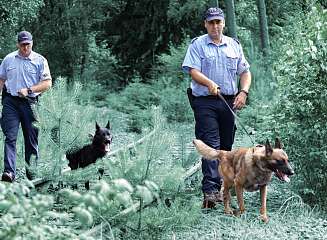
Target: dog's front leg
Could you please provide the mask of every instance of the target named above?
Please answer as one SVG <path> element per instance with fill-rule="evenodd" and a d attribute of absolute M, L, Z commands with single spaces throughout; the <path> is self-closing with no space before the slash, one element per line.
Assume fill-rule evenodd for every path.
<path fill-rule="evenodd" d="M 266 205 L 267 195 L 267 185 L 260 187 L 261 206 L 260 211 L 260 215 L 262 220 L 266 223 L 270 220 L 269 219 L 267 215 Z"/>
<path fill-rule="evenodd" d="M 235 181 L 235 188 L 238 202 L 239 208 L 239 214 L 241 214 L 245 212 L 245 208 L 243 196 L 243 188 L 242 184 L 241 184 L 237 181 Z"/>
<path fill-rule="evenodd" d="M 232 185 L 230 183 L 229 185 L 227 181 L 224 181 L 223 184 L 224 188 L 223 190 L 224 206 L 224 210 L 225 214 L 233 214 L 233 212 L 231 208 L 230 209 L 230 204 L 231 198 L 230 189 Z"/>

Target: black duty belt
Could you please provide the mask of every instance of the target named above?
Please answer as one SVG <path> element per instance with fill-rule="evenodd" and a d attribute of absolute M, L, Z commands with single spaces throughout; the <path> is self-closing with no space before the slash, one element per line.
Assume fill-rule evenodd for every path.
<path fill-rule="evenodd" d="M 19 100 L 29 100 L 35 102 L 39 101 L 38 100 L 38 96 L 34 97 L 27 96 L 25 97 L 14 96 L 7 92 L 6 89 L 3 89 L 2 97 L 3 95 L 3 97 L 6 96 Z"/>

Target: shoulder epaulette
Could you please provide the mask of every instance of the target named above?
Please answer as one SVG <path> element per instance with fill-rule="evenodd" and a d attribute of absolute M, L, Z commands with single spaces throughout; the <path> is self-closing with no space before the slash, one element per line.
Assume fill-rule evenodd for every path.
<path fill-rule="evenodd" d="M 192 39 L 191 42 L 192 43 L 199 38 L 197 37 L 196 37 Z"/>
<path fill-rule="evenodd" d="M 239 44 L 240 44 L 239 40 L 235 38 L 232 38 L 233 40 Z"/>

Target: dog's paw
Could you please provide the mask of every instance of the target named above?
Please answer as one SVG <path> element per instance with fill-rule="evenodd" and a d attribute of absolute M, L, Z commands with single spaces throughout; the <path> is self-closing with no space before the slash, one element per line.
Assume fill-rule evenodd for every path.
<path fill-rule="evenodd" d="M 225 214 L 228 215 L 234 215 L 234 213 L 232 209 L 230 208 L 226 208 L 224 211 Z"/>
<path fill-rule="evenodd" d="M 262 215 L 260 216 L 261 220 L 265 223 L 268 223 L 269 221 L 269 219 L 267 215 Z"/>
<path fill-rule="evenodd" d="M 239 209 L 237 209 L 233 211 L 233 215 L 237 216 L 235 217 L 240 217 L 245 211 L 245 209 L 240 209 L 242 210 Z"/>

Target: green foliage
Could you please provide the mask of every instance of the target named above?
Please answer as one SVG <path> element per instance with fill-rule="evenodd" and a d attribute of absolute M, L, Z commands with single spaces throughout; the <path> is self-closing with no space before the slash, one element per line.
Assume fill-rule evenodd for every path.
<path fill-rule="evenodd" d="M 86 0 L 74 1 L 57 1 L 45 0 L 44 5 L 39 14 L 39 18 L 30 24 L 35 40 L 35 46 L 39 52 L 43 54 L 47 57 L 53 77 L 64 76 L 69 78 L 69 80 L 80 80 L 86 68 L 90 68 L 89 73 L 96 69 L 103 69 L 105 75 L 111 67 L 104 69 L 102 64 L 113 64 L 112 59 L 109 55 L 109 49 L 102 53 L 98 52 L 103 48 L 103 43 L 106 38 L 102 38 L 95 46 L 95 39 L 99 34 L 104 33 L 103 24 L 115 15 L 120 13 L 120 9 L 125 3 L 119 0 L 96 0 L 91 2 Z M 108 76 L 103 76 L 97 73 L 97 76 L 93 76 L 93 79 L 87 79 L 90 81 L 100 78 L 101 82 L 108 80 Z M 93 62 L 97 54 L 99 61 Z M 95 65 L 93 68 L 88 65 Z"/>
<path fill-rule="evenodd" d="M 108 169 L 114 169 L 111 174 L 111 178 L 124 178 L 128 180 L 133 184 L 141 184 L 143 181 L 148 180 L 155 182 L 160 189 L 170 190 L 172 191 L 177 189 L 180 183 L 178 179 L 184 171 L 180 162 L 175 162 L 171 157 L 174 145 L 178 140 L 174 133 L 167 129 L 164 117 L 159 109 L 156 108 L 151 111 L 153 124 L 154 129 L 151 136 L 145 139 L 143 143 L 131 151 L 126 150 L 120 154 L 112 161 L 107 161 L 104 163 Z M 148 187 L 151 189 L 156 187 L 150 185 Z"/>
<path fill-rule="evenodd" d="M 183 80 L 184 76 L 183 72 L 181 70 L 181 64 L 183 61 L 185 57 L 186 51 L 191 41 L 189 37 L 186 37 L 182 43 L 178 45 L 173 45 L 175 44 L 170 43 L 168 52 L 158 55 L 157 58 L 156 64 L 151 71 L 152 78 L 154 82 L 159 80 L 156 79 L 161 77 L 165 78 L 166 77 L 172 77 L 170 78 L 177 79 L 173 82 L 173 86 L 178 85 L 179 85 L 182 80 Z M 166 83 L 166 87 L 168 86 Z"/>
<path fill-rule="evenodd" d="M 16 239 L 72 239 L 77 237 L 76 232 L 66 225 L 69 218 L 67 213 L 62 213 L 52 210 L 54 204 L 54 200 L 52 196 L 37 194 L 33 194 L 30 189 L 33 185 L 29 182 L 24 182 L 21 184 L 16 183 L 9 185 L 0 184 L 0 229 L 1 227 L 0 238 L 5 240 Z M 29 195 L 33 197 L 25 197 Z"/>
<path fill-rule="evenodd" d="M 197 228 L 197 224 L 199 224 L 201 219 L 201 213 L 197 197 L 190 198 L 186 195 L 183 195 L 171 201 L 172 205 L 168 208 L 163 202 L 159 202 L 156 206 L 143 209 L 142 229 L 136 232 L 133 228 L 135 224 L 132 224 L 138 221 L 137 215 L 130 215 L 128 221 L 125 219 L 121 219 L 122 225 L 119 227 L 125 231 L 117 231 L 116 236 L 120 236 L 120 239 L 170 239 L 174 238 L 176 232 L 178 232 L 182 229 L 193 229 L 192 231 Z M 190 239 L 182 236 L 178 239 Z"/>
<path fill-rule="evenodd" d="M 167 50 L 170 42 L 177 43 L 182 43 L 185 33 L 195 35 L 195 33 L 203 28 L 202 14 L 205 9 L 205 5 L 206 1 L 202 0 L 190 1 L 171 0 L 169 1 L 165 0 L 157 1 L 142 0 L 140 1 L 127 1 L 120 15 L 107 22 L 108 29 L 111 29 L 107 33 L 110 42 L 113 46 L 113 51 L 121 60 L 123 65 L 128 66 L 124 74 L 132 78 L 135 70 L 139 72 L 142 78 L 146 78 L 148 73 L 155 64 L 155 56 Z M 115 36 L 110 32 L 116 32 Z"/>
<path fill-rule="evenodd" d="M 26 24 L 37 18 L 39 9 L 44 5 L 43 1 L 41 0 L 14 1 L 10 0 L 2 0 L 0 6 L 0 40 L 1 44 L 0 51 L 0 59 L 1 59 L 10 52 L 14 51 L 16 49 L 15 46 L 17 42 L 17 32 L 24 30 L 30 30 L 26 26 Z"/>
<path fill-rule="evenodd" d="M 297 191 L 312 203 L 322 202 L 326 205 L 326 193 L 327 151 L 325 141 L 327 138 L 326 124 L 327 120 L 327 110 L 325 102 L 327 101 L 327 89 L 326 78 L 327 68 L 326 64 L 327 52 L 327 32 L 325 27 L 327 20 L 327 12 L 318 6 L 312 8 L 310 12 L 296 17 L 292 19 L 292 24 L 283 31 L 279 41 L 276 42 L 275 46 L 280 46 L 276 49 L 279 59 L 275 66 L 275 72 L 279 85 L 280 98 L 271 112 L 271 117 L 265 119 L 263 128 L 272 133 L 272 135 L 280 136 L 285 145 L 291 161 L 295 165 L 296 179 L 295 181 L 298 182 Z M 299 22 L 303 24 L 296 24 Z"/>
<path fill-rule="evenodd" d="M 77 105 L 82 92 L 82 88 L 80 84 L 76 83 L 68 90 L 66 78 L 58 78 L 55 85 L 43 95 L 41 100 L 36 110 L 39 121 L 36 125 L 41 129 L 40 134 L 41 156 L 42 158 L 41 165 L 46 164 L 47 170 L 56 175 L 60 172 L 61 168 L 67 164 L 67 161 L 64 157 L 65 153 L 68 149 L 88 143 L 87 129 L 95 129 L 95 125 L 96 117 L 95 110 L 91 105 L 87 106 Z M 90 126 L 86 128 L 87 124 Z"/>
<path fill-rule="evenodd" d="M 76 76 L 75 81 L 80 78 L 80 81 L 83 85 L 83 95 L 81 95 L 83 100 L 91 101 L 97 104 L 97 106 L 106 105 L 106 98 L 108 94 L 120 89 L 124 86 L 121 82 L 122 82 L 122 77 L 118 73 L 121 68 L 116 57 L 112 54 L 111 50 L 107 45 L 106 40 L 97 44 L 94 34 L 89 36 L 88 45 L 87 55 L 84 55 L 86 63 L 82 66 L 81 74 Z"/>
<path fill-rule="evenodd" d="M 157 106 L 161 106 L 166 117 L 169 122 L 186 122 L 193 119 L 192 112 L 187 99 L 186 91 L 190 80 L 182 72 L 180 64 L 184 58 L 189 39 L 179 46 L 170 45 L 170 49 L 169 53 L 159 55 L 157 60 L 158 64 L 151 72 L 151 79 L 149 79 L 148 83 L 142 83 L 139 76 L 135 76 L 134 80 L 124 90 L 119 93 L 110 95 L 108 98 L 110 105 L 118 110 L 130 114 L 129 125 L 129 131 L 141 132 L 144 127 L 152 126 L 149 111 L 152 105 Z"/>
<path fill-rule="evenodd" d="M 91 36 L 88 43 L 88 50 L 89 54 L 88 59 L 88 63 L 85 68 L 82 74 L 82 82 L 88 85 L 94 84 L 95 82 L 101 85 L 103 89 L 98 89 L 98 92 L 104 92 L 108 89 L 114 90 L 119 88 L 121 79 L 117 73 L 118 62 L 115 56 L 113 56 L 110 49 L 107 45 L 106 42 L 96 43 L 95 36 Z"/>
<path fill-rule="evenodd" d="M 114 218 L 122 209 L 126 209 L 133 206 L 138 203 L 139 199 L 141 199 L 147 204 L 151 202 L 157 195 L 156 190 L 145 185 L 136 185 L 135 189 L 126 179 L 115 179 L 109 182 L 102 180 L 96 183 L 94 187 L 94 190 L 81 194 L 75 191 L 68 189 L 61 190 L 62 197 L 69 201 L 69 204 L 73 205 L 73 211 L 77 219 L 79 219 L 79 223 L 82 228 L 87 228 L 92 225 L 96 221 L 102 221 L 105 219 Z M 155 184 L 151 182 L 151 186 L 155 186 Z"/>
<path fill-rule="evenodd" d="M 122 112 L 129 114 L 128 124 L 129 128 L 128 130 L 134 132 L 141 133 L 142 129 L 148 127 L 152 127 L 151 114 L 149 110 L 152 105 L 159 105 L 159 96 L 156 90 L 153 86 L 144 83 L 140 83 L 137 77 L 134 82 L 128 85 L 123 91 L 118 94 L 113 94 L 108 97 L 109 105 L 114 108 Z"/>
<path fill-rule="evenodd" d="M 110 169 L 109 179 L 104 179 L 98 182 L 86 193 L 79 193 L 73 190 L 65 189 L 61 191 L 61 195 L 64 199 L 66 207 L 73 208 L 74 215 L 79 221 L 79 226 L 84 229 L 88 228 L 92 224 L 101 222 L 110 227 L 107 232 L 116 237 L 120 236 L 119 231 L 127 225 L 129 225 L 136 230 L 124 234 L 134 236 L 135 232 L 146 230 L 146 235 L 153 234 L 160 236 L 160 231 L 161 227 L 156 225 L 156 222 L 169 222 L 169 220 L 163 220 L 157 219 L 157 215 L 152 215 L 160 212 L 168 216 L 172 213 L 177 214 L 177 206 L 170 211 L 166 209 L 165 205 L 161 203 L 160 197 L 162 192 L 176 194 L 182 184 L 181 177 L 184 171 L 181 165 L 181 161 L 175 160 L 171 157 L 173 148 L 177 139 L 172 132 L 165 128 L 165 122 L 159 109 L 154 109 L 154 123 L 153 124 L 155 129 L 149 137 L 144 139 L 141 145 L 135 145 L 135 148 L 129 151 L 127 150 L 104 162 L 105 169 Z M 158 202 L 158 207 L 151 210 L 143 209 L 143 207 L 148 205 L 152 206 Z M 181 213 L 177 220 L 171 219 L 171 222 L 182 221 L 186 213 Z M 137 210 L 140 205 L 141 207 L 137 214 L 132 214 Z M 194 212 L 195 207 L 191 208 Z"/>

